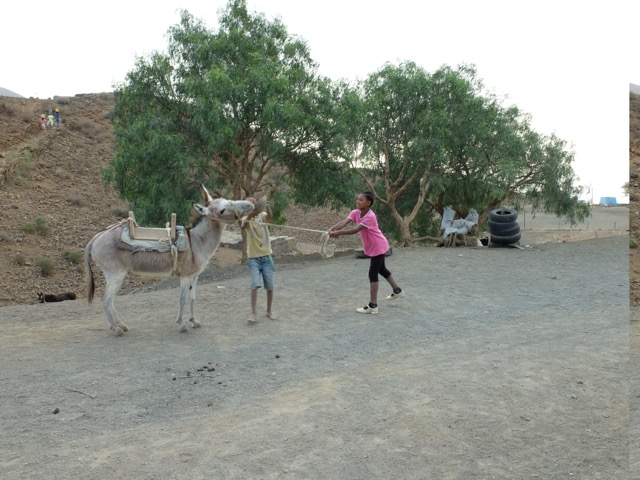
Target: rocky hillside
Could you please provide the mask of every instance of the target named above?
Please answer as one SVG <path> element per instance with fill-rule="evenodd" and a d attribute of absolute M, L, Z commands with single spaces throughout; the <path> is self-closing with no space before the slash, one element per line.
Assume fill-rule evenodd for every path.
<path fill-rule="evenodd" d="M 629 137 L 630 141 L 630 147 L 629 151 L 630 159 L 630 195 L 629 211 L 630 249 L 630 261 L 629 265 L 630 275 L 630 297 L 631 305 L 637 306 L 640 305 L 640 94 L 630 93 L 630 122 L 629 120 L 630 131 Z"/>
<path fill-rule="evenodd" d="M 0 201 L 2 208 L 0 219 L 0 269 L 3 273 L 0 283 L 0 305 L 35 302 L 37 290 L 49 293 L 72 291 L 83 294 L 84 276 L 79 256 L 84 245 L 96 232 L 121 219 L 128 209 L 126 204 L 118 199 L 114 192 L 103 188 L 101 181 L 101 168 L 110 160 L 114 139 L 108 113 L 113 109 L 113 97 L 110 93 L 59 98 L 48 100 L 0 97 Z M 42 129 L 39 123 L 40 115 L 59 107 L 61 114 L 61 127 Z"/>
<path fill-rule="evenodd" d="M 109 116 L 114 106 L 113 96 L 109 94 L 93 94 L 70 97 L 57 97 L 52 100 L 0 97 L 0 252 L 0 306 L 36 302 L 36 292 L 57 293 L 72 291 L 84 298 L 85 293 L 83 268 L 79 256 L 86 243 L 95 233 L 125 217 L 129 209 L 127 203 L 118 199 L 114 191 L 105 188 L 101 180 L 101 169 L 112 157 L 114 138 Z M 343 214 L 321 210 L 306 212 L 294 207 L 287 215 L 287 224 L 307 228 L 326 228 L 343 218 Z M 56 108 L 60 108 L 62 127 L 42 130 L 39 123 L 40 115 Z M 124 292 L 150 282 L 129 277 L 123 286 Z M 97 275 L 97 289 L 101 291 L 102 277 Z M 298 241 L 306 241 L 302 233 Z"/>

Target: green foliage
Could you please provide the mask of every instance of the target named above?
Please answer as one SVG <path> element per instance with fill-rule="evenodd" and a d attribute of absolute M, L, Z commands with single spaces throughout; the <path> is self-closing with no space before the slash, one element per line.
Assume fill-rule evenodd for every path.
<path fill-rule="evenodd" d="M 438 224 L 432 219 L 435 213 L 441 214 L 445 206 L 451 206 L 463 219 L 473 207 L 480 215 L 480 222 L 485 221 L 491 209 L 505 203 L 518 207 L 524 199 L 535 209 L 565 217 L 573 224 L 589 215 L 589 205 L 578 199 L 582 191 L 572 170 L 573 155 L 564 142 L 553 135 L 545 138 L 530 127 L 529 118 L 513 106 L 506 108 L 491 94 L 487 94 L 473 67 L 463 65 L 454 70 L 446 66 L 429 75 L 410 61 L 398 66 L 386 65 L 361 83 L 362 103 L 359 122 L 355 122 L 359 141 L 362 148 L 351 164 L 370 189 L 376 192 L 387 218 L 380 223 L 393 222 L 397 228 L 391 230 L 405 245 L 436 230 Z"/>
<path fill-rule="evenodd" d="M 635 238 L 631 237 L 629 239 L 629 247 L 632 248 L 637 248 L 638 246 L 638 242 Z"/>
<path fill-rule="evenodd" d="M 36 228 L 35 224 L 31 223 L 26 223 L 21 225 L 21 230 L 26 233 L 33 234 L 36 232 Z"/>
<path fill-rule="evenodd" d="M 55 271 L 55 267 L 53 261 L 50 259 L 45 257 L 43 258 L 38 259 L 37 264 L 40 269 L 42 275 L 45 276 L 52 276 Z"/>
<path fill-rule="evenodd" d="M 347 94 L 345 85 L 335 85 L 315 74 L 316 67 L 305 42 L 290 35 L 280 20 L 269 21 L 262 15 L 248 13 L 245 0 L 231 0 L 219 17 L 219 31 L 212 32 L 187 12 L 183 12 L 180 24 L 169 28 L 167 54 L 155 53 L 148 58 L 138 58 L 135 68 L 115 91 L 116 106 L 113 117 L 116 137 L 115 158 L 102 174 L 105 182 L 112 183 L 121 197 L 129 201 L 139 221 L 146 224 L 162 224 L 172 211 L 184 222 L 201 182 L 218 195 L 239 198 L 255 194 L 266 194 L 272 199 L 275 192 L 293 188 L 295 197 L 319 205 L 340 197 L 343 189 L 339 165 L 333 161 L 344 140 L 340 99 Z"/>
<path fill-rule="evenodd" d="M 27 184 L 27 181 L 25 175 L 32 163 L 32 156 L 31 152 L 32 146 L 28 145 L 15 150 L 9 150 L 6 155 L 8 167 L 5 174 L 7 182 L 11 182 L 16 185 L 23 186 Z"/>
<path fill-rule="evenodd" d="M 39 234 L 43 236 L 47 236 L 50 231 L 50 228 L 47 223 L 46 219 L 42 217 L 37 217 L 35 220 L 35 231 Z"/>
<path fill-rule="evenodd" d="M 18 265 L 22 266 L 26 265 L 27 261 L 27 259 L 25 255 L 21 254 L 17 254 L 14 258 L 15 263 Z"/>
<path fill-rule="evenodd" d="M 27 233 L 33 234 L 36 233 L 45 236 L 51 231 L 46 221 L 43 217 L 37 217 L 34 222 L 26 223 L 21 226 L 21 230 Z"/>
<path fill-rule="evenodd" d="M 186 223 L 193 202 L 199 199 L 198 186 L 202 181 L 214 195 L 242 198 L 248 195 L 268 195 L 276 218 L 281 220 L 285 206 L 292 200 L 304 205 L 337 207 L 351 203 L 356 192 L 363 189 L 375 191 L 381 223 L 406 244 L 438 230 L 434 216 L 450 205 L 462 218 L 474 207 L 484 223 L 491 209 L 505 203 L 516 207 L 524 200 L 535 209 L 564 216 L 573 224 L 589 214 L 589 206 L 578 199 L 582 190 L 572 170 L 573 152 L 558 137 L 540 135 L 531 128 L 529 118 L 514 106 L 504 107 L 495 96 L 486 92 L 473 66 L 443 67 L 431 74 L 411 62 L 385 66 L 354 86 L 320 77 L 305 41 L 289 34 L 279 19 L 268 21 L 264 15 L 247 12 L 246 0 L 230 0 L 218 19 L 218 30 L 212 31 L 183 10 L 180 23 L 169 28 L 167 51 L 137 59 L 135 67 L 116 89 L 113 121 L 116 140 L 114 159 L 102 175 L 131 206 L 140 224 L 162 226 L 174 211 L 180 223 Z"/>
<path fill-rule="evenodd" d="M 63 258 L 73 264 L 78 264 L 82 262 L 83 260 L 83 251 L 81 250 L 65 250 L 63 253 Z"/>

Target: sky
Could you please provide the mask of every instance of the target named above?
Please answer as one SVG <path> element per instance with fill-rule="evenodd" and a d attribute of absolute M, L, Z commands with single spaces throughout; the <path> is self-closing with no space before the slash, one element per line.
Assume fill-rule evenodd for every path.
<path fill-rule="evenodd" d="M 629 177 L 628 122 L 629 114 L 629 82 L 640 86 L 640 63 L 636 21 L 640 16 L 640 3 L 617 0 L 602 1 L 542 0 L 527 3 L 508 0 L 461 0 L 457 1 L 405 0 L 247 0 L 248 11 L 263 13 L 269 20 L 279 16 L 289 33 L 306 41 L 320 73 L 335 80 L 360 81 L 387 63 L 414 62 L 430 73 L 445 65 L 473 64 L 487 89 L 502 99 L 505 106 L 514 105 L 531 116 L 532 128 L 544 135 L 556 134 L 575 152 L 574 170 L 581 184 L 591 190 L 582 199 L 598 202 L 600 196 L 615 196 L 620 203 L 628 201 L 621 188 Z M 218 27 L 219 11 L 227 5 L 227 0 L 113 0 L 101 3 L 74 0 L 56 1 L 32 0 L 28 2 L 5 2 L 0 9 L 4 21 L 0 33 L 0 86 L 26 97 L 46 98 L 112 91 L 134 67 L 136 58 L 166 51 L 168 27 L 179 23 L 181 9 L 189 12 L 214 32 Z"/>

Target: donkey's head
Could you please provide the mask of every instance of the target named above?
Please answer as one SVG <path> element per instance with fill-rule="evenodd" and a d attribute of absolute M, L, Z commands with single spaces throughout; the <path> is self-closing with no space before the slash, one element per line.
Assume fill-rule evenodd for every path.
<path fill-rule="evenodd" d="M 200 215 L 216 221 L 227 223 L 233 223 L 239 220 L 253 210 L 254 206 L 252 202 L 244 200 L 234 201 L 221 198 L 213 199 L 205 187 L 201 184 L 201 189 L 203 193 L 204 200 L 204 204 L 193 203 L 193 209 Z"/>

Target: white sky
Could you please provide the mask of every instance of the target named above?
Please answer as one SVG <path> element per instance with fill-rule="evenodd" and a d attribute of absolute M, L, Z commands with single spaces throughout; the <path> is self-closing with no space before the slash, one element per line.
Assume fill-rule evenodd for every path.
<path fill-rule="evenodd" d="M 555 134 L 572 144 L 577 157 L 573 167 L 582 185 L 592 186 L 595 202 L 602 196 L 614 196 L 625 202 L 621 187 L 628 179 L 628 109 L 629 83 L 640 85 L 640 67 L 636 20 L 640 17 L 640 2 L 545 0 L 526 2 L 491 0 L 430 1 L 424 0 L 247 0 L 249 10 L 263 13 L 271 19 L 279 15 L 290 33 L 306 39 L 321 73 L 334 79 L 361 80 L 387 62 L 396 63 L 410 59 L 431 73 L 444 64 L 454 67 L 462 63 L 474 64 L 486 87 L 532 116 L 532 126 L 541 134 Z M 217 29 L 218 10 L 227 4 L 226 0 L 112 0 L 108 2 L 35 0 L 5 2 L 0 9 L 3 21 L 0 30 L 0 86 L 27 97 L 43 98 L 110 91 L 134 66 L 135 57 L 166 49 L 168 28 L 179 22 L 179 11 L 184 8 L 212 29 Z"/>

